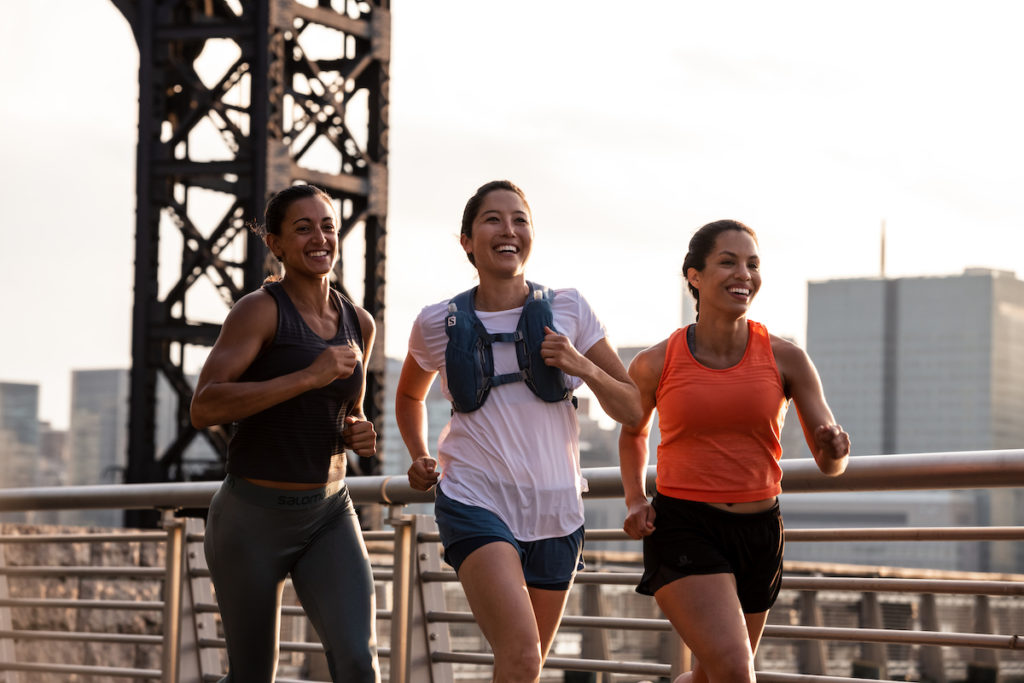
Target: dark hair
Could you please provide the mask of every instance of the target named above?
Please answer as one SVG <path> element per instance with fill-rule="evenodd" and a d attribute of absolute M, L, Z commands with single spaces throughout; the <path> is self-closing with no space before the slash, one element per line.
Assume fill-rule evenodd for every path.
<path fill-rule="evenodd" d="M 494 180 L 480 186 L 466 204 L 464 210 L 461 227 L 461 234 L 472 238 L 472 225 L 486 196 L 493 191 L 502 190 L 513 192 L 521 199 L 529 213 L 530 209 L 523 190 L 508 180 Z M 475 260 L 473 254 L 467 253 L 468 260 L 475 266 Z"/>
<path fill-rule="evenodd" d="M 719 235 L 726 231 L 733 230 L 745 232 L 750 235 L 757 245 L 757 237 L 755 232 L 743 223 L 729 219 L 723 219 L 706 224 L 696 231 L 691 238 L 682 267 L 682 273 L 687 282 L 687 286 L 696 302 L 696 309 L 699 317 L 699 292 L 688 280 L 687 274 L 690 267 L 702 272 L 706 265 L 706 259 L 713 249 Z"/>
<path fill-rule="evenodd" d="M 265 208 L 263 224 L 251 223 L 250 227 L 257 235 L 264 237 L 268 234 L 280 235 L 284 216 L 291 204 L 298 200 L 311 197 L 321 197 L 333 206 L 333 200 L 324 190 L 316 186 L 307 184 L 298 184 L 283 189 L 272 196 L 268 201 Z"/>

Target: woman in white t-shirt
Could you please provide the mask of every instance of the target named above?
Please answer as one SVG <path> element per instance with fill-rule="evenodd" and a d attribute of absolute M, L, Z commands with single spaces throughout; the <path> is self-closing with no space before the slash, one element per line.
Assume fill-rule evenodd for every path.
<path fill-rule="evenodd" d="M 452 401 L 449 383 L 471 381 L 473 367 L 449 368 L 446 363 L 447 325 L 454 324 L 448 300 L 424 307 L 413 326 L 394 405 L 399 429 L 413 461 L 408 473 L 411 486 L 424 491 L 437 484 L 435 512 L 447 561 L 456 569 L 474 615 L 495 656 L 493 681 L 536 681 L 555 635 L 576 570 L 582 566 L 583 514 L 577 419 L 573 401 L 539 397 L 523 380 L 493 386 L 480 404 L 454 411 L 437 444 L 440 475 L 427 443 L 426 393 L 439 372 L 443 394 Z M 489 334 L 515 333 L 524 304 L 534 288 L 523 275 L 533 242 L 532 216 L 523 192 L 509 181 L 494 181 L 481 186 L 465 206 L 460 241 L 480 280 L 471 300 L 476 316 Z M 610 418 L 629 425 L 640 420 L 639 395 L 594 313 L 576 289 L 559 289 L 549 294 L 553 324 L 545 326 L 536 373 L 553 377 L 570 391 L 586 383 Z M 491 344 L 495 376 L 520 372 L 514 342 Z"/>

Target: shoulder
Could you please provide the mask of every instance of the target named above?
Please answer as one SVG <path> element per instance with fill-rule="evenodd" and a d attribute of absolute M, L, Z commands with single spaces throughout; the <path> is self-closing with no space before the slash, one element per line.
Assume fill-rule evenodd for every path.
<path fill-rule="evenodd" d="M 256 324 L 269 321 L 276 325 L 278 308 L 277 301 L 269 292 L 262 288 L 243 296 L 233 305 L 228 314 L 225 323 L 231 322 L 237 324 Z"/>
<path fill-rule="evenodd" d="M 791 341 L 775 335 L 769 335 L 772 351 L 776 365 L 784 383 L 788 395 L 791 391 L 794 381 L 799 382 L 805 377 L 815 372 L 810 358 L 804 349 Z"/>
<path fill-rule="evenodd" d="M 583 295 L 576 288 L 562 288 L 558 289 L 551 289 L 550 299 L 552 307 L 552 310 L 563 315 L 568 315 L 581 318 L 595 315 L 589 303 Z"/>
<path fill-rule="evenodd" d="M 645 349 L 636 355 L 629 365 L 629 373 L 638 384 L 642 381 L 647 385 L 657 385 L 663 370 L 670 338 L 665 339 L 658 343 Z"/>
<path fill-rule="evenodd" d="M 426 305 L 419 312 L 415 320 L 416 325 L 429 327 L 435 325 L 439 327 L 443 326 L 450 299 L 441 301 Z"/>

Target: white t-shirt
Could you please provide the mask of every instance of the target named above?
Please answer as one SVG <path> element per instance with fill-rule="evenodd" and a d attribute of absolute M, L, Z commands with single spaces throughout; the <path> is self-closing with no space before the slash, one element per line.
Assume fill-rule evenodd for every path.
<path fill-rule="evenodd" d="M 584 520 L 581 493 L 585 488 L 579 465 L 579 427 L 572 402 L 547 403 L 533 394 L 523 381 L 492 387 L 482 407 L 470 413 L 454 413 L 438 439 L 438 456 L 441 472 L 439 484 L 447 497 L 492 511 L 508 525 L 515 539 L 526 541 L 565 536 L 579 528 Z M 445 369 L 446 332 L 445 325 L 448 300 L 423 307 L 412 328 L 408 351 L 424 371 L 440 373 L 442 394 L 450 400 Z M 576 289 L 555 289 L 552 301 L 554 327 L 583 355 L 607 334 L 604 327 Z M 475 312 L 489 333 L 514 332 L 523 308 L 494 312 Z M 518 371 L 514 344 L 497 342 L 492 345 L 496 375 Z M 567 386 L 575 390 L 583 383 L 579 378 L 566 375 Z"/>

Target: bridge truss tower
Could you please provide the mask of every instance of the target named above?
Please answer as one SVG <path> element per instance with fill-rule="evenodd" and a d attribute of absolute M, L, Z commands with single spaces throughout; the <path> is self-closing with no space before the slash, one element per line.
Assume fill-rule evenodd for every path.
<path fill-rule="evenodd" d="M 139 116 L 136 183 L 137 215 L 127 471 L 127 482 L 179 481 L 220 476 L 228 438 L 227 428 L 211 428 L 198 435 L 188 419 L 195 373 L 215 340 L 227 308 L 246 293 L 258 288 L 273 265 L 261 240 L 247 228 L 250 221 L 261 221 L 265 202 L 273 192 L 299 180 L 319 185 L 333 197 L 340 217 L 340 254 L 334 285 L 377 319 L 376 347 L 383 350 L 384 328 L 390 30 L 390 0 L 111 0 L 130 23 L 139 49 Z M 370 361 L 365 411 L 371 421 L 381 413 L 385 355 L 378 351 Z M 171 395 L 176 433 L 157 449 L 158 396 Z M 189 461 L 185 451 L 199 435 L 209 441 L 220 461 Z M 363 472 L 376 470 L 376 462 L 361 462 Z"/>

